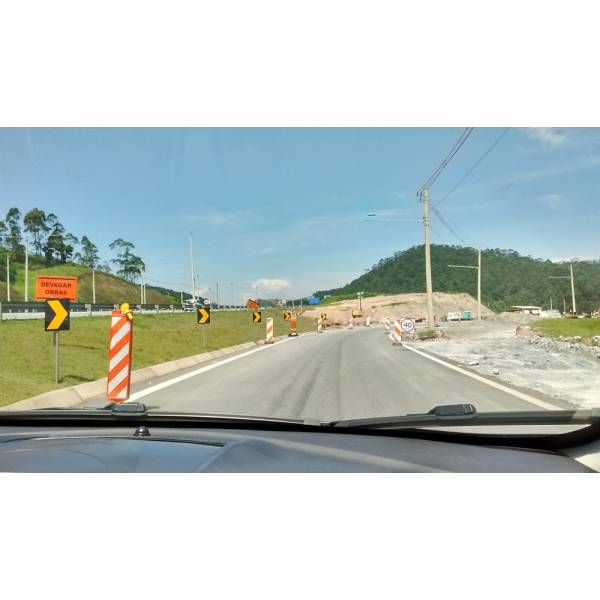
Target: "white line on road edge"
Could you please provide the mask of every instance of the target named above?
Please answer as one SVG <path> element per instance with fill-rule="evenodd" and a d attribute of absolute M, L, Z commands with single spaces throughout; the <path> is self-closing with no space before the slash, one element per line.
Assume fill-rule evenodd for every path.
<path fill-rule="evenodd" d="M 500 384 L 451 364 L 441 359 L 432 356 L 405 344 L 405 348 L 426 358 L 478 381 L 533 404 L 547 410 L 556 410 L 561 408 L 529 395 Z"/>
<path fill-rule="evenodd" d="M 131 394 L 130 398 L 124 402 L 134 402 L 145 396 L 203 373 L 260 351 L 266 350 L 272 348 L 277 348 L 280 344 L 297 338 L 287 338 L 278 342 L 271 346 L 262 346 L 217 362 L 173 378 L 163 382 Z"/>

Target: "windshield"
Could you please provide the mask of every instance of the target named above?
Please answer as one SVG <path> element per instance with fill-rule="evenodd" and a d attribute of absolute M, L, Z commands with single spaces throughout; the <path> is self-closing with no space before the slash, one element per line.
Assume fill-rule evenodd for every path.
<path fill-rule="evenodd" d="M 600 267 L 597 242 L 598 129 L 502 128 L 256 129 L 214 128 L 0 129 L 0 222 L 0 409 L 7 410 L 102 408 L 120 403 L 143 402 L 149 411 L 260 417 L 321 422 L 423 414 L 445 405 L 472 405 L 478 413 L 590 409 L 600 405 Z"/>

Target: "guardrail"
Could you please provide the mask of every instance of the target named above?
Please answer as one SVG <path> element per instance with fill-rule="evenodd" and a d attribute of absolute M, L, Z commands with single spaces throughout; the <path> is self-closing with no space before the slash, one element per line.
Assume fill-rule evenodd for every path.
<path fill-rule="evenodd" d="M 4 320 L 21 319 L 30 319 L 43 318 L 45 310 L 45 302 L 0 302 L 0 321 Z M 118 308 L 119 304 L 97 303 L 93 304 L 89 303 L 76 303 L 72 302 L 70 307 L 72 316 L 100 316 L 113 310 Z M 196 310 L 188 306 L 183 306 L 179 304 L 140 304 L 130 303 L 135 313 L 152 313 L 156 314 L 168 312 L 171 313 Z M 225 305 L 213 306 L 211 307 L 213 311 L 227 311 L 246 310 L 244 306 Z"/>

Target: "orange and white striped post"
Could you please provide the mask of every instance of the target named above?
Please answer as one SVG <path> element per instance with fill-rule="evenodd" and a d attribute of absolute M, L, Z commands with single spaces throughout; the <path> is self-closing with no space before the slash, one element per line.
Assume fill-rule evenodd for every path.
<path fill-rule="evenodd" d="M 130 382 L 132 359 L 133 314 L 128 304 L 122 304 L 119 310 L 113 310 L 111 315 L 110 330 L 107 393 L 108 400 L 114 403 L 119 403 L 128 399 L 130 394 Z"/>
<path fill-rule="evenodd" d="M 352 316 L 349 320 L 348 327 L 348 329 L 353 329 L 354 327 Z"/>
<path fill-rule="evenodd" d="M 296 337 L 298 336 L 297 327 L 297 319 L 295 315 L 291 317 L 290 322 L 290 331 L 288 335 L 288 337 Z"/>
<path fill-rule="evenodd" d="M 386 335 L 388 335 L 389 337 L 390 331 L 391 320 L 387 317 L 386 316 L 385 321 Z"/>
<path fill-rule="evenodd" d="M 317 323 L 317 331 L 318 333 L 322 333 L 323 332 L 322 325 L 323 322 L 321 318 L 318 318 Z"/>
<path fill-rule="evenodd" d="M 391 332 L 389 336 L 390 340 L 392 341 L 392 345 L 396 346 L 401 345 L 401 337 L 402 333 L 400 320 L 394 320 L 392 325 Z"/>
<path fill-rule="evenodd" d="M 274 343 L 273 336 L 273 318 L 267 318 L 266 323 L 266 337 L 265 342 L 266 344 L 270 344 Z"/>

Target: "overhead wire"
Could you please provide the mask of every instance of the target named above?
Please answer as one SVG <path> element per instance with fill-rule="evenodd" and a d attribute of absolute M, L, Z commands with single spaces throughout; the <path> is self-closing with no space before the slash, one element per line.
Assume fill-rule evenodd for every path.
<path fill-rule="evenodd" d="M 504 137 L 510 130 L 512 127 L 508 127 L 498 136 L 492 144 L 482 155 L 476 162 L 463 176 L 434 206 L 437 207 L 451 194 L 461 185 L 464 181 L 479 165 L 496 146 Z"/>
<path fill-rule="evenodd" d="M 446 157 L 434 171 L 426 181 L 424 185 L 431 187 L 443 171 L 461 148 L 472 133 L 475 128 L 471 127 L 469 128 L 465 128 L 454 145 L 451 149 Z"/>

